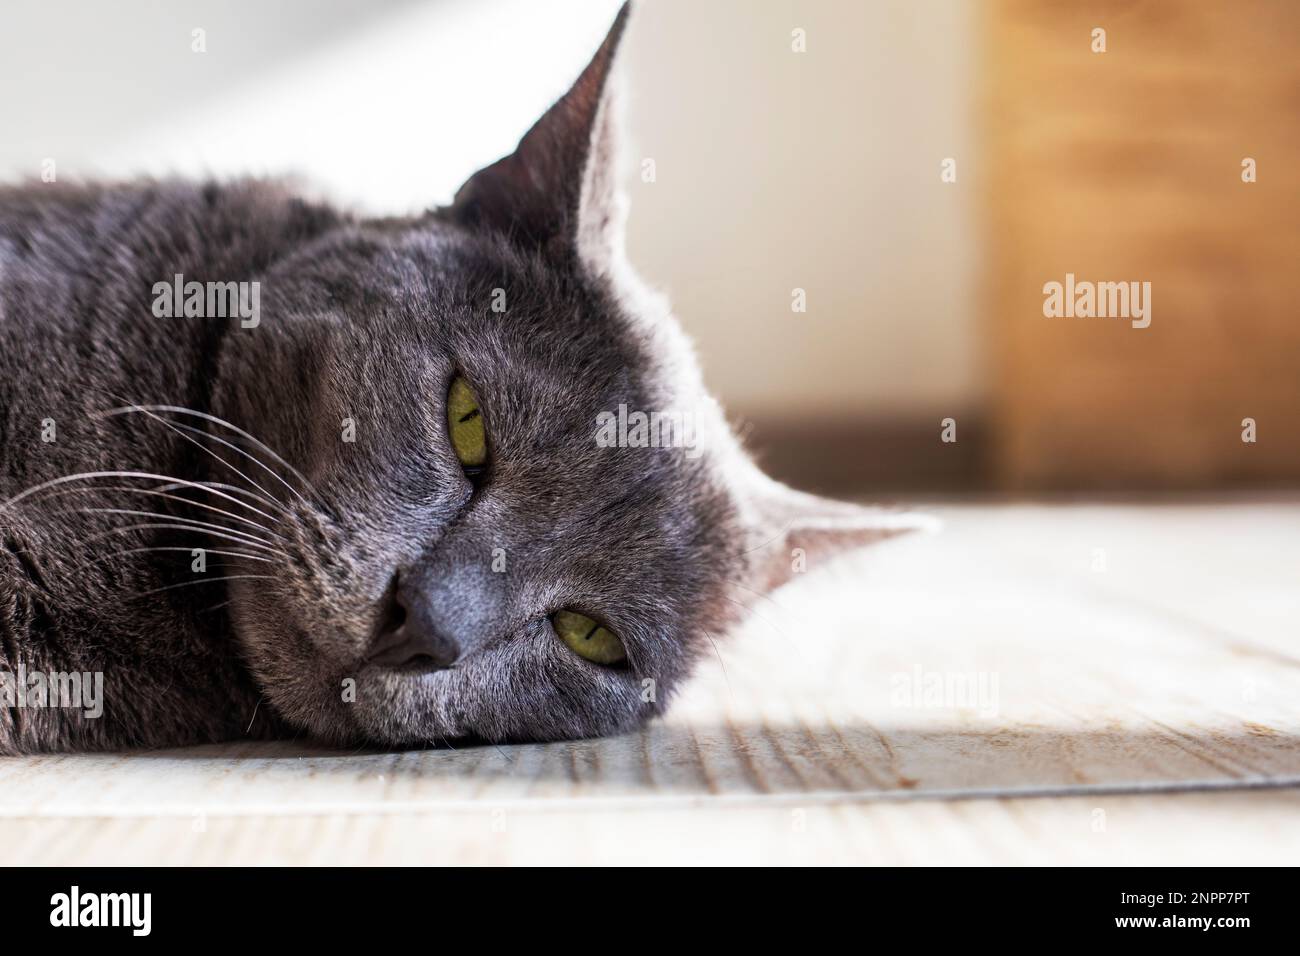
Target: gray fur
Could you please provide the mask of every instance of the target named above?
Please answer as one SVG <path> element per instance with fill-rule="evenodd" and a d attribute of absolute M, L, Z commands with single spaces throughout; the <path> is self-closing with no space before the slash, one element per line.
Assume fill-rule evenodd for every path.
<path fill-rule="evenodd" d="M 789 548 L 826 539 L 824 520 L 796 541 L 797 516 L 824 506 L 763 479 L 740 451 L 702 390 L 688 346 L 660 301 L 645 292 L 622 260 L 620 203 L 612 185 L 618 145 L 610 73 L 625 12 L 587 71 L 508 158 L 475 176 L 452 207 L 408 220 L 363 221 L 300 199 L 278 182 L 142 182 L 104 186 L 26 185 L 0 190 L 0 670 L 103 672 L 106 702 L 98 720 L 71 708 L 0 708 L 0 753 L 169 746 L 235 738 L 309 735 L 336 744 L 419 745 L 464 737 L 494 740 L 554 739 L 616 733 L 655 715 L 737 610 L 735 586 L 769 587 L 788 577 Z M 366 665 L 362 658 L 384 616 L 396 573 L 420 582 L 455 626 L 462 657 L 453 668 L 415 675 Z M 623 404 L 634 409 L 698 406 L 717 419 L 721 433 L 698 458 L 679 448 L 602 448 L 592 439 L 595 416 Z M 188 279 L 261 282 L 261 324 L 248 330 L 231 318 L 155 318 L 151 288 L 178 272 Z M 446 440 L 444 401 L 452 374 L 465 374 L 482 402 L 491 448 L 490 471 L 477 485 L 465 477 Z M 574 656 L 553 634 L 547 616 L 562 607 L 582 610 L 614 627 L 630 651 L 627 667 L 603 668 Z M 844 507 L 831 514 L 859 521 L 840 543 L 857 544 L 895 531 Z M 172 476 L 191 485 L 137 477 L 80 479 L 23 494 L 60 477 L 107 470 Z M 251 556 L 209 557 L 211 582 L 192 583 L 191 547 Z M 185 407 L 239 427 L 256 443 L 211 419 L 175 412 L 106 412 L 127 405 Z M 507 311 L 491 311 L 495 289 L 505 290 Z M 156 520 L 86 509 L 155 512 Z M 45 419 L 56 424 L 56 441 L 40 440 Z M 355 421 L 355 442 L 342 441 L 344 419 Z"/>

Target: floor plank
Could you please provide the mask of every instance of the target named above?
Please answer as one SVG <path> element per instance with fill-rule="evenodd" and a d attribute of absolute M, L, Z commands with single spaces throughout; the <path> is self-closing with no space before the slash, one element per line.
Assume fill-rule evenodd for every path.
<path fill-rule="evenodd" d="M 1155 865 L 1292 865 L 1300 853 L 1300 789 L 1207 793 L 964 800 L 865 801 L 802 806 L 773 804 L 600 808 L 548 803 L 545 809 L 484 803 L 461 811 L 270 816 L 97 818 L 0 820 L 0 854 L 4 862 L 46 865 L 228 864 L 265 865 L 570 864 Z"/>

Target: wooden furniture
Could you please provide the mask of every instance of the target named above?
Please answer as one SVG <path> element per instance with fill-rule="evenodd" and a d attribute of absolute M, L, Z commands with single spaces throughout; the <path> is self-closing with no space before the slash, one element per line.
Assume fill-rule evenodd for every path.
<path fill-rule="evenodd" d="M 1300 5 L 1259 0 L 1230 3 L 1058 3 L 1051 0 L 1010 0 L 980 7 L 984 19 L 982 201 L 987 241 L 987 338 L 990 353 L 997 484 L 1014 488 L 1188 488 L 1240 484 L 1294 487 L 1300 476 L 1300 128 L 1295 117 L 1300 81 Z M 1091 281 L 1150 281 L 1154 315 L 1145 330 L 1115 319 L 1043 317 L 1044 284 L 1069 274 Z M 1241 441 L 1243 418 L 1256 420 L 1257 442 Z M 1093 29 L 1105 29 L 1106 53 L 1093 52 Z M 1256 182 L 1242 182 L 1243 159 L 1255 160 Z"/>

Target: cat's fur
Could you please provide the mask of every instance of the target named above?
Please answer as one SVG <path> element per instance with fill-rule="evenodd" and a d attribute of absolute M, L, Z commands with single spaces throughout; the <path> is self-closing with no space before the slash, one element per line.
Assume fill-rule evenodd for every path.
<path fill-rule="evenodd" d="M 662 300 L 643 289 L 623 259 L 615 100 L 610 73 L 627 10 L 574 87 L 525 137 L 514 154 L 473 176 L 452 206 L 412 220 L 359 221 L 270 182 L 145 182 L 108 186 L 33 184 L 0 190 L 0 671 L 103 672 L 105 703 L 98 720 L 70 708 L 0 706 L 0 753 L 163 746 L 254 736 L 310 736 L 342 744 L 417 745 L 450 738 L 551 739 L 619 732 L 659 712 L 695 660 L 744 603 L 790 576 L 792 547 L 810 552 L 864 543 L 912 527 L 911 518 L 825 502 L 784 489 L 754 469 L 702 388 L 690 349 Z M 363 656 L 388 610 L 395 573 L 419 582 L 455 629 L 462 655 L 454 667 L 416 675 L 365 665 Z M 684 449 L 598 447 L 595 417 L 622 404 L 636 410 L 689 409 L 712 424 L 701 456 Z M 179 272 L 192 281 L 260 281 L 261 323 L 248 330 L 233 318 L 155 318 L 152 287 Z M 451 376 L 462 373 L 480 396 L 492 450 L 490 472 L 478 487 L 466 478 L 447 442 L 444 403 Z M 575 656 L 554 634 L 546 616 L 561 607 L 583 610 L 614 628 L 629 649 L 626 667 L 605 669 Z M 210 548 L 208 581 L 191 572 L 191 548 Z M 120 470 L 167 477 L 79 476 Z M 492 311 L 495 290 L 504 290 L 506 311 Z"/>

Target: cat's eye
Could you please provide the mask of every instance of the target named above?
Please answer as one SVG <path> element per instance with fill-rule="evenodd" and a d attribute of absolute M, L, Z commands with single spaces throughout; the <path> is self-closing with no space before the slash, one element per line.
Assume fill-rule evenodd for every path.
<path fill-rule="evenodd" d="M 583 658 L 597 664 L 608 666 L 619 664 L 626 660 L 626 651 L 620 639 L 606 627 L 586 616 L 572 611 L 558 611 L 552 617 L 552 625 L 556 633 L 570 649 Z"/>
<path fill-rule="evenodd" d="M 463 377 L 457 377 L 451 382 L 446 401 L 449 437 L 453 449 L 464 470 L 471 476 L 479 474 L 485 466 L 487 455 L 486 433 L 482 413 L 476 396 Z"/>

